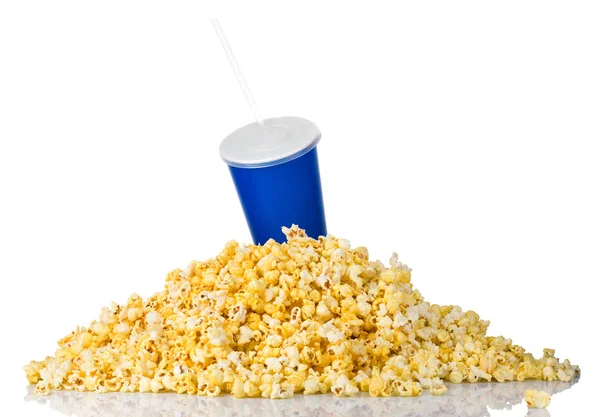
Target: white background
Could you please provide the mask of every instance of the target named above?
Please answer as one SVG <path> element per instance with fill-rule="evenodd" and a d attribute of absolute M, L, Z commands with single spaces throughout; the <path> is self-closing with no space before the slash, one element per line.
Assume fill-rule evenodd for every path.
<path fill-rule="evenodd" d="M 197 2 L 47 2 L 7 1 L 0 4 L 0 173 L 1 383 L 2 407 L 18 415 L 60 415 L 38 404 L 23 404 L 26 382 L 21 366 L 54 353 L 55 342 L 78 325 L 87 325 L 109 301 L 124 302 L 133 291 L 145 296 L 161 290 L 167 271 L 216 255 L 227 240 L 251 241 L 226 165 L 219 159 L 218 144 L 225 135 L 253 119 L 208 19 L 218 15 L 264 116 L 296 115 L 313 120 L 323 132 L 319 152 L 329 233 L 369 247 L 372 257 L 387 261 L 394 250 L 413 268 L 414 284 L 430 302 L 461 305 L 492 321 L 489 334 L 504 334 L 539 356 L 544 346 L 582 366 L 581 383 L 553 398 L 549 411 L 553 417 L 596 412 L 590 408 L 597 394 L 598 356 L 597 317 L 600 241 L 599 203 L 600 77 L 600 12 L 593 2 L 430 2 L 400 3 L 292 2 L 204 6 Z M 492 411 L 492 415 L 525 415 L 523 405 L 511 411 Z"/>

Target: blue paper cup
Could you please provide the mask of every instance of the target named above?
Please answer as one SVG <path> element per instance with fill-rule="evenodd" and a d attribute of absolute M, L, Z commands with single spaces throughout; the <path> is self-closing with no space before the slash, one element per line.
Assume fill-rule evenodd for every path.
<path fill-rule="evenodd" d="M 240 128 L 223 140 L 220 147 L 221 158 L 227 163 L 253 239 L 255 244 L 263 244 L 271 238 L 281 243 L 285 238 L 280 228 L 294 224 L 306 230 L 308 236 L 316 238 L 327 234 L 316 144 L 320 141 L 320 133 L 314 123 L 298 117 L 281 117 L 264 120 L 264 128 L 255 123 Z"/>

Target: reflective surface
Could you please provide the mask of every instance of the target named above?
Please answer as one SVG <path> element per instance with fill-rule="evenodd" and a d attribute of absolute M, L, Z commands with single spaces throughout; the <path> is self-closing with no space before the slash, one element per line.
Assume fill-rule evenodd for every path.
<path fill-rule="evenodd" d="M 454 385 L 448 383 L 448 393 L 442 396 L 432 396 L 424 393 L 421 397 L 406 398 L 398 397 L 374 398 L 364 394 L 350 398 L 338 398 L 332 395 L 316 395 L 308 396 L 298 395 L 288 400 L 248 399 L 236 399 L 228 395 L 216 398 L 171 394 L 109 393 L 105 394 L 83 393 L 69 391 L 55 392 L 46 397 L 33 395 L 33 387 L 29 388 L 25 400 L 35 402 L 69 416 L 85 417 L 100 416 L 157 417 L 168 416 L 193 417 L 208 416 L 231 417 L 254 416 L 294 417 L 307 416 L 315 417 L 336 416 L 384 417 L 449 416 L 481 417 L 490 415 L 488 409 L 499 410 L 507 410 L 523 402 L 525 389 L 543 390 L 552 395 L 572 387 L 577 381 L 569 383 L 559 382 L 528 381 L 520 383 L 483 383 Z M 526 415 L 539 417 L 550 416 L 548 410 L 531 410 Z"/>

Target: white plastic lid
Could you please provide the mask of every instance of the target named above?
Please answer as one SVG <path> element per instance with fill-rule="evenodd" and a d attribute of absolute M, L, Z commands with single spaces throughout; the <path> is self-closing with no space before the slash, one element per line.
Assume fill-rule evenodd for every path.
<path fill-rule="evenodd" d="M 223 160 L 230 166 L 248 168 L 257 168 L 277 165 L 299 157 L 312 150 L 320 140 L 321 135 L 316 125 L 310 121 L 299 117 L 286 116 L 264 120 L 264 128 L 257 123 L 252 123 L 238 129 L 225 138 L 220 144 L 220 153 Z"/>

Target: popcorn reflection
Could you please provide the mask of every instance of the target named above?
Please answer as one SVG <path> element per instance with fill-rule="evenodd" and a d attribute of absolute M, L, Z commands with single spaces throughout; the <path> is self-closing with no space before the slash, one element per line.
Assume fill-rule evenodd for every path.
<path fill-rule="evenodd" d="M 255 417 L 268 416 L 281 417 L 288 416 L 299 417 L 303 416 L 320 417 L 333 416 L 388 417 L 392 415 L 404 417 L 427 416 L 437 417 L 452 416 L 479 417 L 489 416 L 488 408 L 495 410 L 506 410 L 523 402 L 525 389 L 543 390 L 552 395 L 569 388 L 575 384 L 577 380 L 570 382 L 559 382 L 533 381 L 505 383 L 449 384 L 448 394 L 440 396 L 431 396 L 425 393 L 421 397 L 405 398 L 399 397 L 375 398 L 362 394 L 349 398 L 338 398 L 331 395 L 296 396 L 287 400 L 269 400 L 253 398 L 236 399 L 228 395 L 216 398 L 171 394 L 109 393 L 105 394 L 85 393 L 70 391 L 54 392 L 45 397 L 33 394 L 33 387 L 29 388 L 26 400 L 48 405 L 52 409 L 69 416 L 86 417 L 130 416 L 158 417 L 175 415 L 190 417 L 235 417 L 250 416 Z M 548 410 L 529 410 L 527 416 L 536 417 L 550 417 Z"/>

